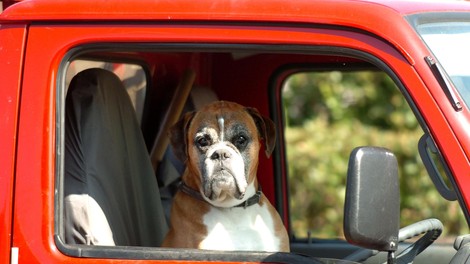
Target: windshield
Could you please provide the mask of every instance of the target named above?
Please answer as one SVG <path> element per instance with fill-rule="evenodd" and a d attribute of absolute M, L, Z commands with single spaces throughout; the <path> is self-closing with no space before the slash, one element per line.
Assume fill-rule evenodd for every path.
<path fill-rule="evenodd" d="M 431 49 L 434 55 L 451 79 L 453 83 L 463 98 L 468 107 L 470 104 L 470 68 L 469 64 L 470 60 L 470 22 L 437 22 L 433 23 L 428 23 L 417 25 L 416 29 L 430 49 Z"/>

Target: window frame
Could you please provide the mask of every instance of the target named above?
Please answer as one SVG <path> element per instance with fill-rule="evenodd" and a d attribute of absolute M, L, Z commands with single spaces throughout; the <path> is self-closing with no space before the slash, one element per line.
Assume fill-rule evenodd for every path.
<path fill-rule="evenodd" d="M 347 48 L 342 48 L 333 46 L 285 45 L 280 46 L 263 44 L 183 44 L 179 43 L 153 44 L 120 44 L 101 43 L 90 45 L 83 45 L 73 49 L 66 54 L 60 64 L 57 81 L 57 87 L 64 87 L 65 81 L 65 72 L 68 62 L 88 52 L 99 50 L 107 50 L 112 51 L 129 48 L 137 50 L 146 49 L 159 51 L 183 51 L 191 48 L 211 52 L 230 51 L 237 50 L 244 51 L 290 53 L 299 53 L 307 55 L 326 55 L 356 58 L 372 64 L 389 75 L 394 81 L 410 106 L 424 131 L 428 131 L 427 127 L 417 108 L 397 74 L 384 62 L 373 55 L 363 51 Z M 190 249 L 176 249 L 114 246 L 110 247 L 102 246 L 68 245 L 62 241 L 63 226 L 59 216 L 63 215 L 62 194 L 63 160 L 59 160 L 56 164 L 56 185 L 55 206 L 60 209 L 54 210 L 54 235 L 56 244 L 60 251 L 69 256 L 93 258 L 127 259 L 178 260 L 251 261 L 263 261 L 273 257 L 273 253 L 261 252 L 246 252 L 242 255 L 236 252 L 219 251 L 215 252 Z M 284 123 L 280 101 L 282 84 L 288 74 L 307 69 L 311 69 L 312 64 L 286 64 L 276 70 L 270 79 L 268 88 L 271 117 L 278 127 L 277 148 L 273 154 L 275 194 L 275 199 L 276 208 L 281 216 L 289 213 L 288 200 L 288 187 L 283 129 Z M 57 135 L 56 146 L 63 146 L 63 113 L 65 105 L 65 95 L 61 89 L 57 89 L 57 108 L 56 117 L 58 121 L 56 129 Z M 331 241 L 337 246 L 355 249 L 356 248 L 341 241 Z M 279 253 L 273 260 L 281 260 L 290 256 Z M 57 153 L 64 153 L 61 149 L 57 148 Z M 325 249 L 319 246 L 319 253 Z M 150 85 L 150 79 L 146 84 Z"/>

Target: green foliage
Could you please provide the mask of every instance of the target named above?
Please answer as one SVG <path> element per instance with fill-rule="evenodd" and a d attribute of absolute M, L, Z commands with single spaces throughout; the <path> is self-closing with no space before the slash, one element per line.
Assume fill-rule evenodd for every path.
<path fill-rule="evenodd" d="M 423 133 L 408 105 L 390 78 L 383 73 L 370 71 L 348 72 L 331 71 L 327 72 L 306 73 L 296 74 L 288 80 L 285 86 L 283 97 L 287 120 L 286 137 L 289 172 L 291 225 L 297 237 L 305 237 L 310 230 L 317 237 L 343 237 L 342 225 L 346 175 L 350 151 L 358 146 L 381 146 L 392 150 L 396 155 L 400 168 L 401 208 L 401 225 L 404 226 L 429 217 L 435 217 L 444 220 L 446 234 L 451 235 L 460 234 L 466 225 L 458 204 L 444 200 L 436 191 L 421 162 L 417 149 L 418 139 Z"/>

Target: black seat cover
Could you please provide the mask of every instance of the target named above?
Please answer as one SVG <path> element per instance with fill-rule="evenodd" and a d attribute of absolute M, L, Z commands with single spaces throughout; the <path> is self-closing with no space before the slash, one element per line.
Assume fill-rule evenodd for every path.
<path fill-rule="evenodd" d="M 72 80 L 66 97 L 65 138 L 64 169 L 65 239 L 66 243 L 75 244 L 140 246 L 159 246 L 167 231 L 167 227 L 162 208 L 157 183 L 139 125 L 128 95 L 123 85 L 117 76 L 111 72 L 101 69 L 88 69 L 77 74 Z"/>

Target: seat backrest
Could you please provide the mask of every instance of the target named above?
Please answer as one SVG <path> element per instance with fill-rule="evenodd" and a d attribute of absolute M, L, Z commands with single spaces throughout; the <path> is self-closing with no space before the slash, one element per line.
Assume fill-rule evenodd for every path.
<path fill-rule="evenodd" d="M 157 182 L 136 116 L 128 95 L 122 83 L 116 75 L 106 70 L 94 68 L 80 72 L 72 79 L 66 98 L 64 174 L 64 192 L 65 242 L 72 244 L 141 246 L 159 246 L 168 229 L 162 209 Z"/>

